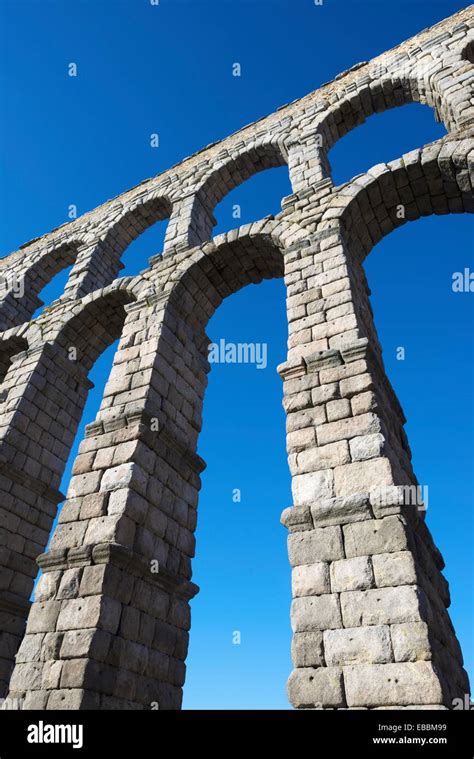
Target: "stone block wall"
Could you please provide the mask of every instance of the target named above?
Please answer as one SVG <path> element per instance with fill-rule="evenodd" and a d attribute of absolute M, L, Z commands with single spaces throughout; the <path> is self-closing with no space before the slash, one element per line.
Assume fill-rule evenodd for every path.
<path fill-rule="evenodd" d="M 364 259 L 378 241 L 401 224 L 432 214 L 473 212 L 473 123 L 472 6 L 369 62 L 361 63 L 307 96 L 246 127 L 66 225 L 24 246 L 0 262 L 0 493 L 0 694 L 22 699 L 26 709 L 180 709 L 190 626 L 190 602 L 199 590 L 192 580 L 200 473 L 205 464 L 196 453 L 209 366 L 206 324 L 223 299 L 250 283 L 283 276 L 287 292 L 288 356 L 281 368 L 293 504 L 283 512 L 292 574 L 293 663 L 287 692 L 295 708 L 446 708 L 469 691 L 460 650 L 447 610 L 450 599 L 441 559 L 426 524 L 404 427 L 405 417 L 385 372 L 363 266 Z M 427 104 L 446 125 L 448 136 L 336 186 L 331 177 L 329 150 L 335 142 L 374 113 L 415 101 Z M 211 239 L 216 205 L 228 192 L 256 172 L 287 164 L 294 193 L 282 200 L 282 212 Z M 81 444 L 58 525 L 45 552 L 56 509 L 63 497 L 58 489 L 90 385 L 87 373 L 103 350 L 119 337 L 119 344 L 97 416 Z M 137 277 L 118 277 L 124 248 L 151 224 L 169 218 L 164 248 Z M 63 295 L 32 321 L 42 287 L 58 270 L 74 264 Z M 38 564 L 42 571 L 32 605 L 30 599 Z"/>

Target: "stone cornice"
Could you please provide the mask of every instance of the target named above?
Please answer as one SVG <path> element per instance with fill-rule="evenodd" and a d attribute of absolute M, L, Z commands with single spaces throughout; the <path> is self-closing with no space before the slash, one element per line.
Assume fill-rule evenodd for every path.
<path fill-rule="evenodd" d="M 128 427 L 139 427 L 137 438 L 142 440 L 153 449 L 156 444 L 157 437 L 179 455 L 193 471 L 199 474 L 206 468 L 206 464 L 200 456 L 186 446 L 185 442 L 179 439 L 168 430 L 167 425 L 146 411 L 130 413 L 120 413 L 108 419 L 98 420 L 86 426 L 85 437 L 94 437 Z"/>
<path fill-rule="evenodd" d="M 94 565 L 109 564 L 138 576 L 168 592 L 172 593 L 186 600 L 193 598 L 199 591 L 199 587 L 191 581 L 170 572 L 157 561 L 152 570 L 152 559 L 148 559 L 125 546 L 115 543 L 104 543 L 73 548 L 49 551 L 40 555 L 36 561 L 43 572 L 57 571 Z"/>

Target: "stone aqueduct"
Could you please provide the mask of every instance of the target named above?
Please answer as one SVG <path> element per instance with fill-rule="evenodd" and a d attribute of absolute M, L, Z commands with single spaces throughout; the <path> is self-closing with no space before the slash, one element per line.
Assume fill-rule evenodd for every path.
<path fill-rule="evenodd" d="M 469 691 L 460 649 L 447 610 L 450 600 L 441 557 L 426 526 L 423 511 L 406 502 L 407 486 L 416 485 L 401 409 L 385 373 L 362 262 L 377 242 L 400 224 L 426 215 L 473 212 L 472 140 L 474 129 L 473 5 L 371 61 L 359 64 L 329 83 L 60 228 L 23 246 L 0 262 L 4 281 L 24 284 L 23 298 L 10 286 L 1 302 L 0 488 L 1 492 L 0 676 L 3 695 L 24 699 L 24 709 L 180 709 L 190 622 L 189 603 L 199 588 L 190 580 L 200 476 L 204 463 L 196 453 L 208 369 L 206 323 L 223 299 L 249 283 L 284 276 L 289 330 L 287 362 L 281 366 L 294 505 L 284 511 L 292 570 L 293 671 L 288 684 L 289 699 L 296 708 L 446 708 Z M 430 105 L 449 135 L 334 187 L 326 154 L 334 142 L 374 113 L 415 101 Z M 287 163 L 294 194 L 282 200 L 282 212 L 212 239 L 213 209 L 224 195 L 256 172 Z M 58 488 L 90 385 L 87 374 L 101 352 L 119 337 L 120 341 L 96 420 L 86 428 L 60 518 L 48 550 L 44 552 L 61 495 Z M 150 224 L 169 218 L 164 249 L 139 276 L 119 278 L 121 253 Z M 64 294 L 31 322 L 41 289 L 57 271 L 74 263 Z M 32 605 L 30 599 L 38 564 L 43 570 Z"/>

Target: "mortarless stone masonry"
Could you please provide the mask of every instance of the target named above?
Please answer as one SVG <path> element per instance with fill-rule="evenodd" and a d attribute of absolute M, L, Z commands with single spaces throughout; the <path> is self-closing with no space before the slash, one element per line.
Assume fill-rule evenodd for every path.
<path fill-rule="evenodd" d="M 1 491 L 0 677 L 3 694 L 25 699 L 25 708 L 112 709 L 180 708 L 190 623 L 189 603 L 199 588 L 190 580 L 200 476 L 204 465 L 196 452 L 208 366 L 206 324 L 223 299 L 245 285 L 274 277 L 286 279 L 289 333 L 287 362 L 281 366 L 294 505 L 284 511 L 293 577 L 293 671 L 289 680 L 289 699 L 296 708 L 446 708 L 469 691 L 461 653 L 447 610 L 449 595 L 441 557 L 426 526 L 423 512 L 406 502 L 407 486 L 416 485 L 402 411 L 386 376 L 371 311 L 362 261 L 378 241 L 399 225 L 422 216 L 473 211 L 474 56 L 473 5 L 368 63 L 361 63 L 309 95 L 290 104 L 77 219 L 24 246 L 0 262 L 0 274 L 8 284 L 1 303 L 0 487 Z M 326 154 L 335 141 L 374 113 L 415 101 L 429 105 L 448 130 L 448 136 L 334 187 Z M 213 208 L 226 193 L 258 171 L 287 163 L 294 194 L 282 200 L 282 212 L 212 239 Z M 88 371 L 106 346 L 121 337 L 99 412 L 82 441 L 65 502 L 48 551 L 43 553 L 61 496 L 58 487 L 89 388 Z M 163 253 L 150 259 L 150 267 L 135 277 L 119 278 L 120 258 L 128 244 L 155 221 L 169 218 Z M 74 263 L 64 294 L 31 322 L 41 289 L 57 271 Z M 29 601 L 38 563 L 42 571 L 32 606 Z"/>

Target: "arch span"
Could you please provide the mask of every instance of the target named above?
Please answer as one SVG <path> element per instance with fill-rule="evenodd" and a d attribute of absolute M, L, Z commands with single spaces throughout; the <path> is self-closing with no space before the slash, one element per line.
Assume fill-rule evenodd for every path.
<path fill-rule="evenodd" d="M 38 296 L 43 288 L 51 281 L 56 274 L 74 264 L 78 256 L 82 244 L 78 241 L 72 241 L 55 245 L 47 252 L 41 251 L 28 260 L 26 269 L 21 258 L 17 265 L 0 270 L 0 277 L 4 294 L 0 302 L 0 332 L 28 321 L 36 309 L 44 304 Z"/>
<path fill-rule="evenodd" d="M 470 62 L 461 57 L 473 11 L 467 9 L 367 64 L 359 65 L 313 93 L 183 162 L 161 178 L 173 208 L 164 253 L 152 259 L 150 268 L 131 281 L 117 280 L 107 292 L 95 292 L 118 273 L 119 251 L 148 220 L 128 230 L 131 196 L 141 204 L 156 180 L 94 211 L 84 222 L 89 248 L 78 262 L 70 295 L 24 331 L 31 347 L 9 369 L 0 427 L 10 482 L 2 502 L 12 538 L 6 554 L 8 581 L 29 589 L 28 573 L 60 496 L 54 488 L 77 409 L 87 391 L 87 369 L 108 334 L 119 334 L 121 308 L 126 311 L 120 342 L 98 414 L 82 441 L 60 520 L 48 551 L 38 559 L 43 570 L 10 683 L 11 697 L 25 697 L 25 708 L 167 709 L 180 707 L 190 624 L 190 601 L 199 589 L 191 580 L 200 474 L 205 464 L 196 453 L 209 362 L 205 326 L 222 299 L 247 283 L 284 274 L 289 328 L 287 361 L 281 366 L 293 504 L 284 514 L 292 573 L 293 672 L 289 680 L 289 699 L 296 708 L 450 708 L 469 691 L 460 650 L 448 613 L 449 591 L 442 573 L 444 562 L 426 526 L 405 434 L 403 412 L 385 373 L 362 264 L 364 256 L 381 237 L 403 221 L 428 213 L 472 210 L 472 180 L 469 176 L 471 105 Z M 330 144 L 366 116 L 410 99 L 431 104 L 453 132 L 446 139 L 371 170 L 342 187 L 333 187 L 314 135 L 325 123 Z M 287 152 L 294 192 L 279 214 L 207 242 L 214 202 L 249 173 L 286 161 Z M 13 557 L 16 536 L 31 505 L 36 521 L 24 527 L 27 549 Z M 9 594 L 0 596 L 3 610 L 23 624 L 26 614 Z M 23 631 L 16 629 L 1 650 L 9 658 Z M 136 301 L 124 304 L 119 291 L 131 289 Z M 169 206 L 147 206 L 152 216 L 170 211 Z M 70 361 L 70 347 L 77 348 L 81 361 Z"/>
<path fill-rule="evenodd" d="M 449 136 L 439 141 L 403 156 L 395 161 L 377 166 L 337 189 L 322 217 L 321 228 L 328 228 L 341 222 L 348 234 L 359 241 L 364 256 L 387 233 L 409 221 L 433 214 L 474 212 L 473 192 L 474 170 L 469 158 L 474 146 L 474 138 L 466 134 L 464 140 Z"/>
<path fill-rule="evenodd" d="M 114 214 L 112 219 L 106 219 L 102 221 L 103 228 L 98 240 L 91 242 L 78 259 L 71 275 L 71 293 L 78 297 L 83 297 L 97 289 L 109 286 L 123 267 L 121 257 L 128 246 L 146 230 L 155 223 L 170 218 L 172 211 L 172 205 L 169 199 L 159 190 L 154 190 L 148 194 L 145 190 L 142 195 L 129 200 Z"/>
<path fill-rule="evenodd" d="M 195 186 L 191 188 L 185 196 L 180 195 L 176 201 L 176 214 L 172 217 L 165 245 L 165 250 L 181 249 L 198 245 L 210 239 L 213 228 L 216 222 L 213 212 L 218 203 L 235 188 L 259 172 L 273 168 L 286 165 L 288 161 L 288 155 L 282 134 L 277 138 L 267 135 L 218 153 L 217 159 L 205 170 L 203 175 Z"/>
<path fill-rule="evenodd" d="M 36 339 L 28 343 L 25 337 L 13 337 L 6 342 L 10 358 L 3 383 L 0 416 L 1 522 L 6 540 L 2 541 L 4 581 L 0 590 L 0 611 L 9 628 L 3 633 L 9 654 L 2 659 L 1 682 L 4 690 L 25 625 L 30 606 L 30 598 L 37 571 L 36 560 L 46 546 L 58 503 L 65 498 L 58 489 L 91 384 L 87 377 L 89 369 L 104 349 L 120 336 L 126 314 L 123 306 L 134 298 L 123 290 L 117 289 L 102 296 L 98 293 L 68 316 L 68 304 L 63 307 L 63 325 L 51 342 Z"/>

